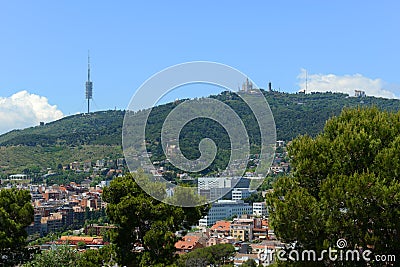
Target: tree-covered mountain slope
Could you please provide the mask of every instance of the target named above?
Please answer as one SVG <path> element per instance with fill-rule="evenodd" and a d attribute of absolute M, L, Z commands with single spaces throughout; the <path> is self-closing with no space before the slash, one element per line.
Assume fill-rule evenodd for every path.
<path fill-rule="evenodd" d="M 36 163 L 43 167 L 46 162 L 57 161 L 61 163 L 77 160 L 77 152 L 80 160 L 95 160 L 93 156 L 100 157 L 102 152 L 110 154 L 114 150 L 116 155 L 121 155 L 121 141 L 122 125 L 125 111 L 113 111 L 109 110 L 85 114 L 81 114 L 65 117 L 59 120 L 43 125 L 20 130 L 15 130 L 0 136 L 0 168 L 6 167 L 8 169 Z M 371 97 L 358 98 L 339 93 L 329 93 L 295 94 L 263 91 L 274 116 L 277 133 L 277 139 L 288 141 L 299 135 L 307 134 L 313 136 L 321 132 L 326 121 L 330 117 L 339 115 L 344 107 L 375 106 L 382 110 L 396 111 L 400 110 L 400 100 Z M 226 158 L 226 152 L 229 148 L 229 139 L 219 125 L 209 120 L 198 119 L 189 123 L 182 129 L 180 139 L 182 151 L 187 157 L 197 158 L 199 151 L 191 145 L 206 137 L 212 138 L 220 145 L 222 156 Z M 255 119 L 246 105 L 235 93 L 223 92 L 221 94 L 211 97 L 222 101 L 233 108 L 241 118 L 248 130 L 253 152 L 257 150 L 260 137 Z M 160 130 L 164 120 L 170 111 L 182 101 L 176 101 L 170 103 L 154 107 L 150 115 L 146 129 L 148 148 L 154 155 L 158 155 L 162 152 L 160 142 Z M 101 146 L 109 147 L 101 150 Z M 82 150 L 75 150 L 77 146 Z"/>
<path fill-rule="evenodd" d="M 43 146 L 62 145 L 72 146 L 83 145 L 119 145 L 121 142 L 121 136 L 122 122 L 125 111 L 101 111 L 88 114 L 80 114 L 69 116 L 53 122 L 48 123 L 42 126 L 31 127 L 21 130 L 16 130 L 0 135 L 0 146 L 20 145 L 33 146 L 39 145 Z"/>

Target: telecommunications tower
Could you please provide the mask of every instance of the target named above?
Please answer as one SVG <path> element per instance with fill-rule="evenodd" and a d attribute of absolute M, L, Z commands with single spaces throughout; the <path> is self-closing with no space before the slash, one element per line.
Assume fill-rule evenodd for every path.
<path fill-rule="evenodd" d="M 88 77 L 86 83 L 86 90 L 87 108 L 87 112 L 89 115 L 90 111 L 90 101 L 92 98 L 93 88 L 93 84 L 91 80 L 90 82 L 90 60 L 89 51 L 88 53 Z"/>

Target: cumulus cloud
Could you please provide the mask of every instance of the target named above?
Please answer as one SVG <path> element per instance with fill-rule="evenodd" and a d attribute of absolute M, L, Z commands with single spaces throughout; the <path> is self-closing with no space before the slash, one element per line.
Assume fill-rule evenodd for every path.
<path fill-rule="evenodd" d="M 49 122 L 63 117 L 63 113 L 54 105 L 50 105 L 47 98 L 39 95 L 31 94 L 26 91 L 21 91 L 9 97 L 0 97 L 0 134 L 15 129 L 20 129 L 37 125 L 41 122 Z"/>
<path fill-rule="evenodd" d="M 360 74 L 346 75 L 340 76 L 332 74 L 311 74 L 307 73 L 307 92 L 340 92 L 349 94 L 350 96 L 354 96 L 354 90 L 360 90 L 365 91 L 367 96 L 371 96 L 387 98 L 399 98 L 391 90 L 385 89 L 385 86 L 388 86 L 383 80 L 379 79 L 372 79 L 364 76 Z M 299 85 L 301 91 L 306 89 L 306 70 L 303 68 L 297 78 L 299 81 L 298 85 Z"/>

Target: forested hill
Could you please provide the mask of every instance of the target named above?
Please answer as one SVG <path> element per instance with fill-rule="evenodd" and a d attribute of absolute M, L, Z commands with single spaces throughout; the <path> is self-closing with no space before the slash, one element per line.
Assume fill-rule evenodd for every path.
<path fill-rule="evenodd" d="M 344 107 L 370 106 L 374 105 L 383 110 L 400 111 L 400 100 L 369 97 L 357 98 L 339 93 L 328 93 L 294 94 L 264 91 L 264 93 L 272 110 L 275 120 L 277 131 L 277 139 L 290 140 L 301 134 L 315 135 L 322 130 L 326 120 L 331 117 L 339 114 Z M 59 145 L 66 146 L 89 145 L 121 145 L 121 133 L 124 111 L 110 111 L 97 112 L 89 114 L 80 114 L 66 117 L 42 126 L 33 127 L 22 130 L 15 130 L 0 136 L 0 146 L 13 146 L 17 145 L 34 146 L 48 146 Z M 230 105 L 241 115 L 246 112 L 245 104 L 237 99 L 232 93 L 224 92 L 213 97 Z M 170 103 L 153 108 L 154 121 L 154 128 L 161 128 L 162 120 L 177 103 Z M 199 121 L 199 125 L 191 125 L 200 132 L 205 132 L 207 125 Z M 243 115 L 244 120 L 251 120 L 250 116 Z"/>
<path fill-rule="evenodd" d="M 333 116 L 338 116 L 344 107 L 354 107 L 377 106 L 380 110 L 392 111 L 396 112 L 400 110 L 400 100 L 394 99 L 388 99 L 372 97 L 363 97 L 361 98 L 351 97 L 346 94 L 338 93 L 328 93 L 293 94 L 274 92 L 264 92 L 274 116 L 277 130 L 277 138 L 288 141 L 301 134 L 307 134 L 314 136 L 322 130 L 327 119 Z"/>
<path fill-rule="evenodd" d="M 80 114 L 69 116 L 53 122 L 40 126 L 33 127 L 22 130 L 15 130 L 0 136 L 0 146 L 24 145 L 29 146 L 41 146 L 64 145 L 68 146 L 87 145 L 121 145 L 121 139 L 122 123 L 125 111 L 113 111 L 103 111 L 87 114 Z"/>

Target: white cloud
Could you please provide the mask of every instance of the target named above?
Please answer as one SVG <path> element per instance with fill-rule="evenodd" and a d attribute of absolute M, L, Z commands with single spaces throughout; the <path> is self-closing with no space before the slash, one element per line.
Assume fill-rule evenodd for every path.
<path fill-rule="evenodd" d="M 384 88 L 388 86 L 383 80 L 379 79 L 372 79 L 364 76 L 360 74 L 346 75 L 340 76 L 332 74 L 307 74 L 307 92 L 340 92 L 349 94 L 350 96 L 354 96 L 354 90 L 360 90 L 365 91 L 367 96 L 371 96 L 387 98 L 400 98 L 391 91 Z M 306 70 L 302 69 L 300 73 L 297 78 L 299 81 L 300 90 L 304 90 L 306 87 Z"/>
<path fill-rule="evenodd" d="M 49 122 L 64 117 L 63 113 L 54 105 L 50 105 L 47 98 L 39 95 L 31 94 L 26 91 L 21 91 L 9 97 L 0 97 L 0 133 L 4 133 L 11 130 L 18 129 L 39 125 L 40 122 Z"/>

